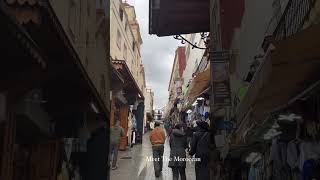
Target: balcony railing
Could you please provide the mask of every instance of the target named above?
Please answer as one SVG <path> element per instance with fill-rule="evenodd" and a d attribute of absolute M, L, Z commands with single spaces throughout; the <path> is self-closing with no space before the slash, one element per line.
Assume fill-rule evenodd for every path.
<path fill-rule="evenodd" d="M 271 57 L 267 55 L 262 63 L 257 70 L 249 86 L 246 94 L 242 100 L 241 101 L 236 110 L 236 120 L 239 125 L 242 121 L 246 115 L 246 114 L 249 110 L 252 104 L 257 98 L 259 94 L 260 89 L 264 86 L 271 73 L 272 65 L 270 58 Z"/>
<path fill-rule="evenodd" d="M 273 17 L 267 29 L 267 35 L 272 35 L 274 40 L 278 41 L 283 40 L 293 35 L 301 30 L 305 22 L 309 16 L 311 10 L 314 5 L 315 0 L 289 0 L 284 11 L 283 10 L 280 20 L 277 15 Z M 260 89 L 265 85 L 266 79 L 270 76 L 272 67 L 271 61 L 267 54 L 259 68 L 256 72 L 248 88 L 247 92 L 245 96 L 237 107 L 236 110 L 236 115 L 237 123 L 241 123 L 241 122 L 250 108 L 250 107 L 254 102 L 258 96 Z"/>
<path fill-rule="evenodd" d="M 305 22 L 309 17 L 310 12 L 315 3 L 315 0 L 289 0 L 288 4 L 287 4 L 285 9 L 282 14 L 282 15 L 279 21 L 278 17 L 278 14 L 275 15 L 270 22 L 270 23 L 267 29 L 267 33 L 271 33 L 273 36 L 275 40 L 283 40 L 290 36 L 294 35 L 296 33 L 301 30 Z"/>

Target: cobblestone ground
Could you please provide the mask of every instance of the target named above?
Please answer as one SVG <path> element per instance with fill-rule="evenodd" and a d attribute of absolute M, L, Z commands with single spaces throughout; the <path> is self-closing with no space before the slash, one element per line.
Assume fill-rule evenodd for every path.
<path fill-rule="evenodd" d="M 149 139 L 149 133 L 146 133 L 143 138 L 143 145 L 136 145 L 132 148 L 126 151 L 119 151 L 118 160 L 118 169 L 110 171 L 111 180 L 172 180 L 172 173 L 171 168 L 168 167 L 168 162 L 166 161 L 163 162 L 163 170 L 162 175 L 157 179 L 154 174 L 153 162 L 147 161 L 146 157 L 152 157 L 152 148 Z M 195 180 L 194 162 L 187 162 L 186 172 L 187 180 Z M 168 141 L 166 140 L 164 151 L 164 156 L 167 156 L 169 158 L 170 153 L 170 149 Z"/>

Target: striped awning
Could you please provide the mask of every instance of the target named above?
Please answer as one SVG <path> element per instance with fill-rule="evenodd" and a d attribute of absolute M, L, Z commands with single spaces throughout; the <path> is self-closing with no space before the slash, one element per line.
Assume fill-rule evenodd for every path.
<path fill-rule="evenodd" d="M 204 71 L 196 75 L 192 81 L 189 87 L 189 91 L 187 95 L 188 99 L 192 101 L 194 99 L 198 97 L 204 93 L 205 93 L 209 90 L 210 86 L 210 68 L 209 68 Z"/>

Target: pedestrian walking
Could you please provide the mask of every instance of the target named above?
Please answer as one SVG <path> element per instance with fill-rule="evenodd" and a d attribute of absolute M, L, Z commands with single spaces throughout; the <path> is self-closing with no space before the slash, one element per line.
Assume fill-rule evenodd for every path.
<path fill-rule="evenodd" d="M 193 136 L 193 132 L 192 128 L 190 124 L 188 124 L 188 125 L 185 132 L 186 133 L 187 141 L 188 148 L 187 148 L 189 152 L 190 148 L 190 144 Z"/>
<path fill-rule="evenodd" d="M 120 126 L 120 122 L 121 121 L 117 120 L 114 127 L 111 127 L 110 132 L 110 138 L 111 136 L 110 143 L 110 161 L 112 156 L 113 156 L 112 161 L 112 170 L 118 169 L 117 168 L 117 162 L 118 150 L 121 138 L 122 137 L 126 134 L 124 134 L 124 129 Z"/>
<path fill-rule="evenodd" d="M 197 124 L 198 130 L 195 132 L 191 141 L 191 148 L 189 153 L 192 157 L 194 154 L 196 158 L 200 158 L 200 161 L 196 161 L 195 165 L 196 179 L 197 180 L 208 180 L 210 179 L 209 158 L 209 146 L 210 140 L 209 125 L 204 121 L 198 121 Z"/>
<path fill-rule="evenodd" d="M 134 128 L 132 128 L 132 132 L 131 141 L 131 147 L 134 147 L 132 146 L 136 144 L 136 129 Z"/>
<path fill-rule="evenodd" d="M 151 121 L 153 122 L 150 122 L 150 128 L 152 131 L 155 127 L 155 122 Z"/>
<path fill-rule="evenodd" d="M 180 159 L 185 158 L 186 158 L 186 153 L 185 149 L 187 149 L 187 138 L 185 134 L 182 130 L 182 126 L 181 124 L 177 124 L 172 131 L 171 135 L 170 136 L 170 156 L 169 167 L 172 168 L 173 180 L 178 180 L 180 175 L 181 180 L 186 180 L 186 175 L 185 171 L 186 165 L 186 161 Z"/>
<path fill-rule="evenodd" d="M 159 122 L 155 122 L 155 127 L 150 134 L 150 141 L 152 145 L 153 157 L 154 162 L 154 166 L 155 176 L 158 177 L 159 177 L 162 171 L 163 161 L 164 144 L 165 140 L 165 133 L 163 129 L 161 127 L 160 129 L 160 124 Z"/>

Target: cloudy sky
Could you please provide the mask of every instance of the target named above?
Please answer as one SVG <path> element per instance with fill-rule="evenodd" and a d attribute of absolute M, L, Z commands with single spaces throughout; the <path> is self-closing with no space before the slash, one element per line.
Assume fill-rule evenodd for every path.
<path fill-rule="evenodd" d="M 147 86 L 151 87 L 155 94 L 155 108 L 162 108 L 167 103 L 168 97 L 168 87 L 170 76 L 172 66 L 174 58 L 176 48 L 180 45 L 180 41 L 175 40 L 172 36 L 168 37 L 158 37 L 155 35 L 148 35 L 149 13 L 149 0 L 127 0 L 128 4 L 135 6 L 138 21 L 140 25 L 141 33 L 143 42 L 141 51 L 142 55 L 142 59 L 145 69 L 146 80 Z"/>

